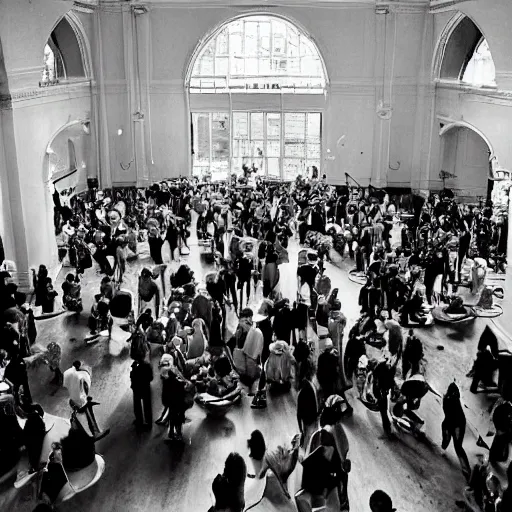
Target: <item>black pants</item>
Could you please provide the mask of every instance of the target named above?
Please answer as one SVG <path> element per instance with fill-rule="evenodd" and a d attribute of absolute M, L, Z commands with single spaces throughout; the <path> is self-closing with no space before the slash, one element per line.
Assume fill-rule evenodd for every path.
<path fill-rule="evenodd" d="M 145 423 L 148 424 L 152 423 L 152 412 L 151 393 L 151 389 L 149 385 L 146 389 L 137 390 L 133 390 L 133 396 L 134 410 L 135 420 L 138 425 L 141 425 Z"/>
<path fill-rule="evenodd" d="M 463 443 L 466 425 L 465 422 L 458 426 L 452 425 L 445 420 L 442 424 L 442 448 L 445 449 L 449 446 L 451 440 L 453 442 L 454 448 L 460 463 L 463 474 L 469 483 L 471 473 L 471 469 L 467 455 L 463 447 Z"/>

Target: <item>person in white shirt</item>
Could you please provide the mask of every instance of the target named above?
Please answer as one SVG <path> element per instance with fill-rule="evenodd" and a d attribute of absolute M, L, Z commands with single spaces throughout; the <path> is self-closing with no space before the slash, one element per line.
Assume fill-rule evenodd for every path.
<path fill-rule="evenodd" d="M 75 361 L 69 369 L 64 372 L 63 379 L 63 386 L 68 390 L 70 398 L 70 405 L 74 408 L 81 408 L 85 406 L 87 402 L 87 398 L 91 385 L 91 376 L 89 371 L 84 367 L 80 361 Z"/>
<path fill-rule="evenodd" d="M 111 429 L 101 430 L 97 423 L 92 406 L 99 405 L 97 402 L 93 402 L 89 394 L 92 382 L 91 375 L 91 370 L 87 367 L 83 366 L 79 360 L 73 362 L 72 366 L 64 372 L 63 379 L 63 386 L 68 390 L 70 398 L 69 404 L 75 413 L 84 413 L 86 417 L 89 428 L 92 435 L 96 441 L 108 435 Z"/>

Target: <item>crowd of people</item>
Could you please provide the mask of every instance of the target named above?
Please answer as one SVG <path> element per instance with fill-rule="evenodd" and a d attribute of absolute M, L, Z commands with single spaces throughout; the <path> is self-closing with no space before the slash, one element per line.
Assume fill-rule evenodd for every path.
<path fill-rule="evenodd" d="M 349 443 L 342 424 L 354 409 L 347 392 L 352 389 L 367 409 L 380 415 L 384 432 L 393 440 L 399 430 L 424 440 L 423 420 L 416 412 L 429 391 L 443 398 L 442 449 L 452 441 L 468 486 L 466 494 L 486 512 L 490 503 L 500 512 L 511 509 L 510 471 L 495 468 L 508 462 L 512 431 L 512 404 L 506 395 L 492 413 L 497 432 L 488 460 L 472 467 L 463 446 L 466 419 L 458 386 L 452 382 L 443 396 L 427 382 L 424 348 L 414 330 L 433 323 L 432 308 L 444 302 L 446 316 L 459 319 L 468 314 L 456 291 L 466 285 L 472 294 L 482 294 L 478 306 L 487 312 L 492 306 L 492 292 L 485 294 L 487 271 L 501 272 L 505 261 L 507 216 L 490 208 L 461 207 L 447 190 L 426 200 L 411 195 L 391 196 L 382 190 L 333 187 L 313 168 L 311 177 L 285 184 L 247 176 L 216 185 L 187 179 L 163 181 L 147 189 L 89 190 L 64 207 L 56 199 L 54 216 L 60 260 L 75 271 L 67 274 L 58 293 L 44 265 L 33 271 L 33 291 L 27 297 L 4 271 L 0 283 L 3 329 L 0 356 L 0 399 L 7 396 L 17 415 L 41 417 L 42 409 L 32 401 L 27 368 L 35 360 L 45 362 L 54 374 L 53 383 L 67 387 L 75 420 L 88 426 L 92 442 L 108 434 L 97 425 L 90 396 L 92 370 L 78 360 L 64 374 L 60 368 L 61 349 L 57 341 L 38 351 L 36 321 L 66 311 L 78 314 L 82 311 L 81 276 L 96 263 L 102 281 L 88 318 L 88 343 L 111 338 L 115 318 L 123 320 L 133 361 L 130 376 L 136 429 L 153 429 L 152 387 L 161 389 L 162 412 L 155 423 L 168 428 L 168 441 L 182 442 L 186 411 L 196 403 L 212 416 L 224 416 L 247 392 L 253 408 L 266 409 L 269 389 L 296 395 L 298 433 L 289 446 L 267 447 L 262 433 L 254 430 L 247 445 L 254 472 L 249 473 L 243 456 L 231 452 L 222 471 L 211 484 L 215 500 L 211 512 L 240 512 L 245 509 L 244 486 L 252 479 L 276 479 L 278 496 L 292 502 L 286 483 L 300 462 L 302 469 L 301 485 L 293 500 L 297 510 L 349 510 Z M 347 255 L 354 260 L 353 278 L 361 281 L 359 320 L 348 328 L 338 290 L 332 287 L 325 262 L 343 265 Z M 38 460 L 42 443 L 29 443 L 13 425 L 9 443 L 2 444 L 0 459 L 3 471 L 16 464 L 20 445 L 26 447 L 33 461 Z M 283 295 L 280 266 L 289 262 L 289 243 L 296 236 L 300 245 L 297 264 L 297 296 Z M 122 288 L 127 268 L 147 242 L 152 264 L 141 269 L 136 292 Z M 200 282 L 183 259 L 190 253 L 189 239 L 194 228 L 204 259 L 211 269 Z M 390 497 L 380 489 L 372 494 L 369 505 L 373 512 L 395 511 Z M 171 261 L 180 261 L 168 279 L 162 249 L 167 241 Z M 477 366 L 478 381 L 493 379 L 493 372 L 481 362 Z M 151 359 L 157 346 L 160 357 L 157 386 Z M 228 335 L 228 316 L 239 319 L 235 332 Z M 57 460 L 62 450 L 76 449 L 76 443 L 54 448 Z M 35 319 L 31 303 L 42 311 Z M 463 267 L 472 260 L 468 276 Z M 29 472 L 39 471 L 35 461 Z M 410 328 L 404 340 L 403 327 Z"/>

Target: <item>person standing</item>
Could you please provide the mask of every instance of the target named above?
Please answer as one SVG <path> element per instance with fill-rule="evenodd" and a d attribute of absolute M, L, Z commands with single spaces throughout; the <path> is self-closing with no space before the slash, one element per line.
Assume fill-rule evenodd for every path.
<path fill-rule="evenodd" d="M 144 360 L 137 360 L 132 363 L 130 375 L 133 397 L 135 420 L 134 422 L 137 427 L 149 430 L 152 426 L 151 383 L 153 379 L 153 370 L 151 364 Z"/>

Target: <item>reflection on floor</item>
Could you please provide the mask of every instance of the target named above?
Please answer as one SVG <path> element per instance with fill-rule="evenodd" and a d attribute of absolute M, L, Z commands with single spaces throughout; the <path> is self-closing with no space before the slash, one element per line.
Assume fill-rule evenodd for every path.
<path fill-rule="evenodd" d="M 270 448 L 289 440 L 298 432 L 295 413 L 295 393 L 279 396 L 270 396 L 267 410 L 250 409 L 251 398 L 244 396 L 242 402 L 222 420 L 211 420 L 196 406 L 187 413 L 189 420 L 184 429 L 186 444 L 180 447 L 164 443 L 166 433 L 162 427 L 154 426 L 151 432 L 136 433 L 133 426 L 132 398 L 129 383 L 130 360 L 125 340 L 128 335 L 116 327 L 110 344 L 102 342 L 88 346 L 82 341 L 87 332 L 86 321 L 92 298 L 99 287 L 99 278 L 91 268 L 83 280 L 85 311 L 79 316 L 63 316 L 38 323 L 38 342 L 45 345 L 52 341 L 58 341 L 63 347 L 63 370 L 78 358 L 93 367 L 92 397 L 101 403 L 96 412 L 100 425 L 111 427 L 111 434 L 97 444 L 97 449 L 106 459 L 106 471 L 99 483 L 60 507 L 60 511 L 150 511 L 205 512 L 212 504 L 211 483 L 218 472 L 222 472 L 225 457 L 234 450 L 247 457 L 247 440 L 252 430 L 261 429 Z M 444 457 L 440 447 L 442 412 L 440 400 L 429 394 L 422 403 L 420 414 L 426 421 L 428 435 L 434 444 L 427 446 L 404 434 L 393 443 L 384 438 L 379 415 L 369 411 L 353 398 L 354 416 L 346 422 L 352 466 L 348 482 L 352 512 L 367 512 L 369 495 L 379 487 L 391 495 L 398 510 L 420 512 L 456 512 L 455 500 L 460 499 L 464 482 L 453 448 L 449 448 Z M 428 378 L 434 388 L 443 393 L 451 381 L 456 378 L 467 406 L 468 428 L 465 444 L 471 460 L 476 452 L 474 426 L 484 435 L 488 431 L 487 398 L 469 394 L 469 380 L 464 377 L 471 364 L 478 337 L 485 323 L 478 320 L 463 333 L 436 326 L 418 333 L 424 343 L 428 366 Z M 50 385 L 51 374 L 46 367 L 40 367 L 29 374 L 35 399 L 50 413 L 69 417 L 65 390 Z M 326 270 L 334 286 L 340 289 L 339 297 L 350 326 L 358 316 L 357 302 L 359 287 L 347 278 L 350 263 L 347 259 L 347 269 L 326 264 Z M 31 511 L 35 503 L 36 486 L 16 491 L 10 482 L 0 487 L 0 510 Z M 293 300 L 296 294 L 296 261 L 298 245 L 292 240 L 290 250 L 290 263 L 281 266 L 282 293 Z M 192 240 L 191 253 L 185 261 L 195 270 L 198 280 L 210 269 L 201 263 L 201 250 Z M 147 254 L 141 254 L 141 258 L 130 266 L 125 282 L 127 288 L 135 290 L 136 276 L 143 266 L 152 266 Z M 160 384 L 156 377 L 153 386 L 153 407 L 155 418 L 160 411 Z M 291 494 L 298 490 L 300 467 L 289 480 Z M 230 313 L 227 328 L 234 330 L 237 319 Z M 153 362 L 156 371 L 158 358 L 155 354 Z M 179 264 L 174 262 L 169 267 L 175 269 Z"/>

